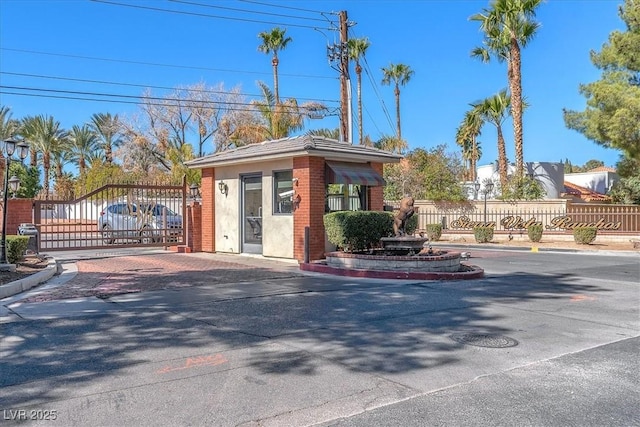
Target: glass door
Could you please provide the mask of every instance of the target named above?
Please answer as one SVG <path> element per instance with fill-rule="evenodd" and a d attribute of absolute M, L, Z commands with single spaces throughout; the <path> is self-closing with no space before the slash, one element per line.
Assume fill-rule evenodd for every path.
<path fill-rule="evenodd" d="M 242 243 L 242 251 L 246 253 L 251 253 L 262 254 L 262 192 L 262 178 L 260 175 L 242 176 Z"/>

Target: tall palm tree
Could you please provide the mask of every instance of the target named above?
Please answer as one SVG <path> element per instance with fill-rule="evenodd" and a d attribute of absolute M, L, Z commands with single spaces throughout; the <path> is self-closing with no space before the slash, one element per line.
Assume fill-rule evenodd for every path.
<path fill-rule="evenodd" d="M 98 135 L 99 141 L 98 147 L 103 150 L 105 157 L 105 162 L 109 165 L 113 163 L 113 150 L 122 143 L 120 136 L 122 127 L 117 114 L 113 116 L 109 113 L 97 113 L 92 115 L 90 126 L 94 132 Z"/>
<path fill-rule="evenodd" d="M 52 154 L 58 153 L 63 141 L 66 137 L 66 132 L 60 128 L 60 122 L 56 121 L 50 116 L 38 115 L 40 116 L 29 116 L 23 119 L 21 133 L 27 140 L 31 146 L 31 162 L 32 166 L 36 166 L 37 159 L 41 158 L 44 175 L 43 189 L 45 193 L 45 199 L 48 199 L 50 186 L 49 182 Z"/>
<path fill-rule="evenodd" d="M 258 34 L 258 37 L 262 39 L 262 44 L 258 46 L 258 50 L 266 54 L 273 54 L 272 61 L 274 84 L 275 103 L 280 104 L 278 80 L 278 73 L 277 71 L 279 63 L 278 52 L 286 48 L 287 44 L 292 41 L 292 37 L 285 37 L 286 29 L 282 29 L 278 27 L 274 27 L 270 32 L 262 32 Z"/>
<path fill-rule="evenodd" d="M 542 0 L 493 0 L 489 9 L 483 9 L 483 12 L 472 16 L 471 20 L 480 22 L 480 27 L 484 34 L 483 46 L 473 50 L 471 54 L 487 63 L 493 55 L 500 62 L 507 61 L 507 74 L 511 99 L 511 114 L 513 119 L 514 133 L 514 141 L 516 156 L 516 176 L 522 177 L 524 169 L 523 148 L 523 117 L 524 103 L 522 95 L 521 72 L 521 47 L 525 47 L 531 41 L 540 25 L 534 21 L 536 9 L 540 4 Z"/>
<path fill-rule="evenodd" d="M 491 97 L 485 99 L 472 105 L 486 122 L 493 124 L 496 128 L 497 132 L 498 160 L 498 165 L 501 187 L 506 188 L 508 177 L 508 169 L 505 142 L 502 129 L 502 125 L 508 115 L 511 102 L 511 98 L 507 93 L 506 89 L 503 90 Z"/>
<path fill-rule="evenodd" d="M 347 45 L 349 58 L 355 62 L 355 70 L 357 78 L 357 92 L 358 114 L 359 145 L 363 145 L 363 133 L 362 110 L 361 81 L 362 66 L 360 64 L 360 58 L 364 57 L 367 49 L 370 45 L 368 38 L 354 38 L 348 40 Z"/>
<path fill-rule="evenodd" d="M 383 74 L 382 85 L 389 85 L 393 80 L 395 87 L 394 91 L 396 104 L 396 110 L 397 138 L 402 141 L 400 115 L 400 86 L 406 85 L 414 74 L 414 72 L 408 65 L 402 64 L 395 64 L 391 63 L 387 68 L 382 67 Z"/>
<path fill-rule="evenodd" d="M 468 175 L 470 180 L 475 181 L 476 177 L 476 172 L 477 162 L 481 156 L 480 142 L 477 138 L 481 133 L 482 126 L 484 125 L 484 120 L 482 116 L 475 107 L 466 112 L 463 119 L 456 132 L 456 143 L 461 146 L 462 150 L 463 159 L 468 162 Z"/>
<path fill-rule="evenodd" d="M 69 148 L 74 157 L 74 162 L 78 164 L 80 176 L 83 176 L 87 165 L 87 161 L 93 153 L 97 150 L 99 139 L 96 133 L 87 125 L 80 126 L 74 125 L 69 135 Z"/>

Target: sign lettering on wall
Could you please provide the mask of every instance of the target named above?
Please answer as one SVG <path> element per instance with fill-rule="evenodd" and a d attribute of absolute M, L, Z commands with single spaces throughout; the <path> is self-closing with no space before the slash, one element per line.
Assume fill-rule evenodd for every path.
<path fill-rule="evenodd" d="M 621 222 L 607 222 L 603 217 L 595 222 L 574 222 L 570 216 L 559 216 L 551 219 L 551 223 L 544 228 L 551 230 L 557 229 L 564 230 L 572 230 L 578 227 L 595 227 L 600 230 L 619 230 L 621 226 Z M 538 221 L 534 216 L 526 220 L 519 216 L 509 216 L 502 219 L 499 223 L 506 229 L 526 229 L 530 226 L 535 225 L 542 225 L 542 222 Z M 485 223 L 481 221 L 473 221 L 464 215 L 450 222 L 450 228 L 455 229 L 472 229 L 479 226 L 492 227 L 496 226 L 496 222 L 489 222 Z"/>

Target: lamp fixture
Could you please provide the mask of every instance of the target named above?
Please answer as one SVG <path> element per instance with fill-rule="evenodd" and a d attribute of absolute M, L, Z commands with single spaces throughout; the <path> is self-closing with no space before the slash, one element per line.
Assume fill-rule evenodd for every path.
<path fill-rule="evenodd" d="M 220 193 L 226 196 L 228 193 L 228 186 L 225 182 L 221 180 L 218 185 L 218 186 Z"/>
<path fill-rule="evenodd" d="M 199 188 L 197 184 L 196 183 L 192 183 L 189 188 L 190 196 L 194 199 L 200 196 Z"/>
<path fill-rule="evenodd" d="M 487 182 L 485 185 L 485 192 L 487 193 L 491 193 L 493 191 L 494 187 L 494 183 L 492 182 Z"/>
<path fill-rule="evenodd" d="M 474 183 L 474 188 L 476 192 L 480 192 L 479 191 L 481 187 L 481 186 L 480 182 L 476 181 Z"/>
<path fill-rule="evenodd" d="M 9 189 L 13 194 L 14 199 L 16 194 L 20 186 L 20 180 L 17 176 L 13 175 L 8 181 L 9 187 Z"/>

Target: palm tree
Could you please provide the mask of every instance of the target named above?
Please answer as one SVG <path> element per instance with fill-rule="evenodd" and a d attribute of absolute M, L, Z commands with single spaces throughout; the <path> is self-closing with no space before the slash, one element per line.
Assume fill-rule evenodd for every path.
<path fill-rule="evenodd" d="M 105 158 L 105 162 L 109 165 L 113 163 L 113 149 L 119 146 L 122 141 L 120 137 L 121 126 L 118 115 L 113 116 L 109 113 L 97 113 L 92 115 L 90 126 L 95 133 L 97 134 L 100 141 L 99 142 L 98 147 L 104 151 Z"/>
<path fill-rule="evenodd" d="M 408 147 L 407 142 L 395 136 L 390 136 L 384 135 L 380 140 L 376 141 L 373 145 L 375 148 L 383 150 L 392 152 L 398 154 L 404 154 L 404 153 Z"/>
<path fill-rule="evenodd" d="M 477 139 L 481 133 L 481 129 L 484 124 L 484 120 L 482 116 L 475 107 L 467 111 L 461 123 L 456 132 L 456 143 L 461 146 L 462 150 L 463 159 L 468 162 L 469 179 L 475 182 L 476 176 L 476 170 L 477 162 L 481 156 L 481 152 L 480 143 Z"/>
<path fill-rule="evenodd" d="M 360 64 L 360 58 L 365 56 L 366 51 L 370 45 L 368 38 L 355 38 L 353 39 L 349 39 L 347 43 L 349 58 L 355 62 L 355 70 L 357 77 L 357 91 L 358 113 L 359 144 L 363 146 L 363 133 L 362 110 L 361 83 L 361 78 L 362 68 Z"/>
<path fill-rule="evenodd" d="M 290 98 L 280 103 L 276 103 L 274 95 L 264 82 L 258 82 L 263 95 L 263 100 L 255 100 L 251 103 L 256 107 L 263 119 L 259 122 L 239 126 L 231 137 L 237 145 L 260 142 L 269 139 L 277 139 L 287 137 L 293 132 L 303 129 L 304 125 L 304 119 L 316 113 L 324 111 L 327 109 L 325 105 L 315 102 L 310 102 L 299 105 L 296 99 Z"/>
<path fill-rule="evenodd" d="M 38 158 L 41 158 L 43 167 L 44 177 L 43 189 L 45 193 L 45 199 L 49 199 L 49 182 L 52 154 L 58 153 L 63 140 L 66 138 L 66 132 L 60 128 L 60 122 L 56 121 L 50 116 L 39 115 L 35 117 L 29 116 L 23 119 L 21 133 L 27 140 L 31 146 L 31 165 L 36 167 Z"/>
<path fill-rule="evenodd" d="M 17 132 L 20 124 L 19 121 L 12 119 L 12 114 L 9 107 L 2 106 L 0 109 L 0 140 L 3 141 L 14 136 Z M 2 148 L 0 148 L 0 157 L 2 157 Z"/>
<path fill-rule="evenodd" d="M 522 95 L 521 72 L 521 47 L 525 47 L 533 38 L 540 24 L 534 21 L 535 11 L 540 4 L 542 0 L 493 0 L 490 9 L 483 9 L 483 12 L 472 16 L 471 20 L 480 22 L 481 29 L 484 33 L 484 46 L 473 50 L 471 55 L 488 62 L 492 55 L 500 62 L 507 61 L 507 73 L 511 99 L 511 114 L 513 119 L 514 133 L 514 141 L 516 156 L 516 176 L 521 178 L 524 170 L 523 147 L 523 117 L 524 103 Z"/>
<path fill-rule="evenodd" d="M 99 141 L 97 134 L 87 125 L 80 126 L 74 125 L 69 135 L 69 148 L 75 159 L 74 161 L 78 164 L 80 176 L 84 175 L 85 170 L 87 165 L 87 161 L 97 149 Z"/>
<path fill-rule="evenodd" d="M 501 187 L 506 188 L 508 177 L 508 169 L 505 142 L 502 130 L 502 125 L 508 114 L 511 101 L 510 97 L 507 93 L 506 89 L 503 90 L 491 97 L 485 99 L 472 105 L 487 123 L 488 121 L 495 126 L 497 131 L 498 159 L 498 165 Z"/>
<path fill-rule="evenodd" d="M 285 37 L 286 29 L 282 29 L 277 27 L 268 32 L 262 32 L 258 34 L 258 37 L 262 39 L 262 44 L 258 46 L 258 50 L 266 54 L 273 54 L 272 61 L 274 84 L 275 103 L 280 104 L 278 81 L 278 75 L 277 70 L 279 63 L 278 52 L 286 48 L 287 44 L 292 41 L 292 37 Z"/>
<path fill-rule="evenodd" d="M 389 85 L 393 80 L 395 87 L 394 91 L 396 104 L 397 128 L 397 138 L 402 141 L 400 117 L 400 86 L 406 85 L 414 74 L 414 71 L 408 66 L 404 64 L 395 64 L 391 63 L 388 68 L 382 68 L 383 74 L 382 85 Z"/>

